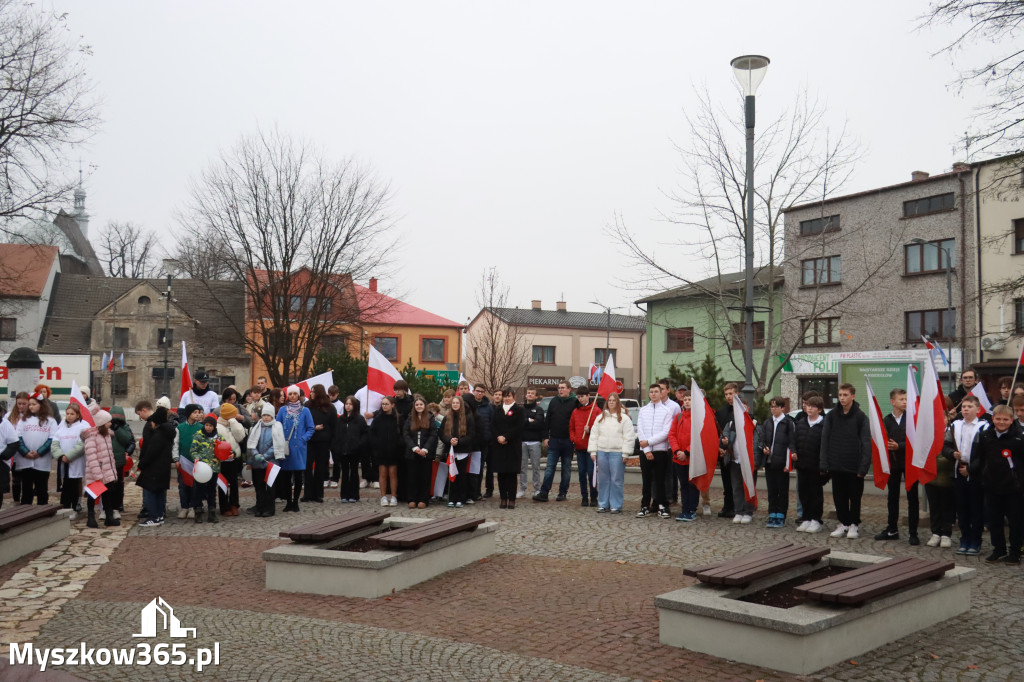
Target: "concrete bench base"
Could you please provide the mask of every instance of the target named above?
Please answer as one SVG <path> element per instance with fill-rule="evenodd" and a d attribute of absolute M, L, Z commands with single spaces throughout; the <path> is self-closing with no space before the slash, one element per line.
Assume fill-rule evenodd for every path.
<path fill-rule="evenodd" d="M 319 546 L 296 544 L 284 545 L 263 552 L 262 557 L 266 564 L 266 587 L 271 590 L 366 598 L 385 596 L 481 559 L 493 553 L 496 547 L 495 532 L 498 522 L 485 522 L 472 531 L 465 531 L 430 542 L 415 550 L 396 550 L 376 549 L 364 553 L 339 551 L 330 549 L 379 532 L 384 528 L 394 528 L 423 523 L 432 519 L 392 517 L 379 526 L 359 530 Z"/>
<path fill-rule="evenodd" d="M 720 588 L 701 583 L 658 596 L 654 600 L 659 612 L 661 643 L 793 674 L 810 674 L 835 663 L 855 657 L 907 635 L 961 614 L 970 607 L 970 582 L 975 569 L 958 567 L 947 572 L 944 577 L 854 608 L 813 602 L 786 609 L 739 601 L 741 597 L 829 565 L 855 568 L 887 560 L 876 556 L 834 552 L 815 564 L 795 568 L 744 588 Z"/>
<path fill-rule="evenodd" d="M 45 548 L 67 537 L 70 532 L 70 519 L 72 514 L 71 510 L 60 510 L 54 516 L 35 520 L 18 526 L 0 534 L 0 565 L 6 564 L 32 552 Z"/>

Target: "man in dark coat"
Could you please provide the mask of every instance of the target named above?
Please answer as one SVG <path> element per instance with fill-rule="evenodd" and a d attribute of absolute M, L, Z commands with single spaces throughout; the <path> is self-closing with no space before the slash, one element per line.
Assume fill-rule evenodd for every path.
<path fill-rule="evenodd" d="M 150 401 L 143 400 L 137 404 L 135 410 L 140 419 L 145 420 L 138 464 L 139 473 L 136 484 L 143 489 L 143 507 L 150 517 L 142 526 L 158 526 L 163 524 L 166 504 L 166 493 L 169 487 L 173 445 L 176 431 L 175 425 L 168 419 L 168 411 L 162 406 L 154 411 Z"/>
<path fill-rule="evenodd" d="M 899 504 L 905 471 L 906 447 L 906 423 L 905 412 L 907 404 L 907 394 L 905 389 L 895 388 L 890 393 L 892 412 L 884 418 L 883 423 L 888 439 L 888 453 L 890 468 L 890 476 L 887 484 L 888 498 L 888 526 L 875 536 L 875 540 L 883 541 L 899 539 L 897 526 L 899 515 Z M 909 545 L 919 545 L 917 532 L 919 517 L 919 485 L 916 481 L 906 494 L 907 498 L 909 534 Z"/>
<path fill-rule="evenodd" d="M 838 394 L 840 406 L 826 415 L 822 434 L 820 456 L 820 470 L 831 474 L 834 502 L 839 522 L 831 537 L 845 537 L 853 539 L 859 537 L 861 501 L 865 477 L 871 465 L 871 442 L 868 418 L 855 401 L 855 386 L 845 382 L 839 388 Z"/>

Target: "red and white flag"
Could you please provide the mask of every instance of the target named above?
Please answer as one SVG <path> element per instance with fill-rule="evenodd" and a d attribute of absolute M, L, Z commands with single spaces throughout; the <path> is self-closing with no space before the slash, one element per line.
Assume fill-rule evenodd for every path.
<path fill-rule="evenodd" d="M 616 392 L 616 379 L 614 363 L 614 355 L 609 355 L 606 364 L 602 373 L 599 385 L 597 391 L 598 395 L 606 399 L 612 393 Z"/>
<path fill-rule="evenodd" d="M 700 491 L 707 491 L 713 479 L 718 456 L 718 434 L 714 411 L 708 402 L 705 395 L 698 386 L 695 380 L 691 379 L 691 424 L 689 478 Z"/>
<path fill-rule="evenodd" d="M 924 484 L 934 479 L 937 472 L 937 457 L 942 448 L 945 429 L 945 399 L 939 388 L 938 378 L 931 353 L 924 365 L 924 374 L 922 379 L 920 403 L 915 426 L 912 460 L 907 470 L 908 480 L 912 477 Z"/>
<path fill-rule="evenodd" d="M 113 371 L 114 367 L 114 353 L 113 348 L 109 355 L 106 369 L 109 371 Z"/>
<path fill-rule="evenodd" d="M 194 398 L 192 395 L 192 380 L 188 365 L 185 341 L 182 341 L 181 381 L 181 389 L 179 399 L 187 393 L 190 395 L 188 403 L 194 403 Z"/>
<path fill-rule="evenodd" d="M 70 402 L 79 406 L 82 418 L 86 422 L 91 426 L 95 427 L 95 422 L 92 414 L 80 389 L 75 380 L 72 380 L 70 398 Z"/>
<path fill-rule="evenodd" d="M 228 494 L 229 486 L 227 478 L 222 474 L 218 473 L 217 482 L 218 487 L 223 493 Z"/>
<path fill-rule="evenodd" d="M 98 499 L 103 493 L 107 491 L 107 487 L 101 481 L 97 480 L 85 487 L 85 490 L 92 499 Z"/>
<path fill-rule="evenodd" d="M 888 452 L 888 436 L 886 432 L 880 407 L 874 393 L 869 379 L 865 377 L 868 400 L 868 412 L 872 451 L 872 467 L 874 483 L 877 488 L 885 490 L 890 474 L 890 464 Z"/>
<path fill-rule="evenodd" d="M 374 412 L 379 409 L 383 397 L 394 395 L 394 384 L 403 378 L 398 371 L 372 344 L 369 348 L 367 382 L 365 395 L 366 399 L 362 403 L 362 412 Z"/>
<path fill-rule="evenodd" d="M 333 383 L 333 371 L 329 370 L 321 374 L 294 384 L 301 389 L 306 397 L 310 397 L 312 387 L 316 385 L 321 385 L 326 391 Z"/>
<path fill-rule="evenodd" d="M 433 495 L 436 497 L 442 497 L 448 475 L 448 467 L 442 467 L 440 462 L 435 460 L 432 464 Z"/>
<path fill-rule="evenodd" d="M 450 448 L 447 460 L 448 474 L 449 481 L 454 481 L 458 473 L 454 451 L 454 447 L 450 447 Z"/>
<path fill-rule="evenodd" d="M 267 462 L 264 479 L 268 486 L 273 486 L 279 473 L 281 472 L 281 467 L 273 462 Z"/>
<path fill-rule="evenodd" d="M 916 424 L 919 407 L 919 398 L 915 376 L 917 371 L 915 365 L 908 365 L 907 380 L 907 406 L 904 418 L 906 427 L 905 458 L 905 485 L 908 492 L 917 480 L 916 471 L 912 469 L 913 455 L 913 443 L 916 437 Z"/>
<path fill-rule="evenodd" d="M 734 450 L 739 456 L 739 462 L 746 500 L 752 502 L 756 507 L 757 501 L 754 474 L 755 469 L 753 447 L 753 436 L 754 426 L 750 415 L 744 408 L 744 404 L 739 395 L 734 395 L 733 403 L 734 421 L 734 427 L 736 435 Z"/>
<path fill-rule="evenodd" d="M 980 403 L 978 414 L 979 417 L 987 413 L 991 413 L 993 406 L 982 384 L 979 381 L 972 389 L 969 394 L 977 397 Z"/>
<path fill-rule="evenodd" d="M 792 472 L 792 460 L 793 452 L 791 449 L 787 449 L 786 458 L 784 469 L 786 473 Z"/>
<path fill-rule="evenodd" d="M 194 481 L 193 476 L 194 464 L 192 461 L 185 458 L 180 458 L 177 464 L 178 469 L 181 474 L 183 481 L 187 487 L 192 487 Z"/>

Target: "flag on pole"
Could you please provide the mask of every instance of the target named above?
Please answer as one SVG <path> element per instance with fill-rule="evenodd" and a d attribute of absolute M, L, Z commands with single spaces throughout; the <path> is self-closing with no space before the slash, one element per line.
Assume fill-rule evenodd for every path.
<path fill-rule="evenodd" d="M 888 451 L 888 438 L 883 421 L 881 410 L 869 379 L 865 377 L 868 399 L 868 412 L 872 451 L 872 467 L 874 483 L 877 488 L 885 490 L 890 474 L 890 465 Z"/>
<path fill-rule="evenodd" d="M 108 361 L 107 357 L 107 353 L 104 351 L 101 358 L 100 371 L 105 371 Z"/>
<path fill-rule="evenodd" d="M 374 412 L 379 409 L 383 397 L 394 395 L 394 383 L 403 378 L 398 371 L 372 344 L 369 348 L 366 393 L 366 400 L 361 402 L 363 412 Z"/>
<path fill-rule="evenodd" d="M 906 427 L 905 456 L 905 485 L 908 492 L 917 481 L 917 472 L 912 468 L 913 456 L 913 443 L 916 437 L 916 423 L 919 406 L 919 399 L 915 375 L 916 369 L 914 365 L 908 365 L 907 380 L 907 406 L 904 418 Z"/>
<path fill-rule="evenodd" d="M 752 420 L 749 414 L 744 408 L 744 404 L 739 395 L 734 395 L 733 403 L 735 438 L 734 449 L 739 457 L 739 462 L 746 500 L 752 502 L 756 507 L 757 501 L 754 474 L 753 432 L 754 428 Z"/>
<path fill-rule="evenodd" d="M 454 481 L 458 472 L 454 452 L 454 446 L 450 447 L 450 448 L 447 460 L 448 474 L 449 481 Z"/>
<path fill-rule="evenodd" d="M 107 371 L 113 371 L 114 367 L 114 353 L 113 348 L 108 357 Z"/>
<path fill-rule="evenodd" d="M 86 422 L 91 426 L 95 427 L 95 422 L 93 416 L 79 387 L 73 378 L 71 387 L 70 402 L 79 406 L 82 418 Z"/>
<path fill-rule="evenodd" d="M 457 384 L 457 386 L 464 382 L 469 385 L 470 391 L 474 390 L 473 389 L 473 385 L 466 379 L 462 373 L 460 373 L 459 380 Z"/>
<path fill-rule="evenodd" d="M 194 479 L 193 478 L 194 463 L 192 461 L 182 457 L 178 461 L 177 466 L 178 470 L 181 474 L 183 481 L 187 487 L 192 487 Z"/>
<path fill-rule="evenodd" d="M 945 428 L 945 399 L 939 388 L 938 379 L 933 357 L 929 354 L 928 360 L 925 364 L 922 382 L 920 402 L 915 429 L 911 467 L 918 481 L 926 484 L 935 478 L 937 471 L 937 456 L 942 447 Z"/>
<path fill-rule="evenodd" d="M 107 491 L 107 488 L 102 481 L 97 480 L 85 487 L 85 490 L 90 497 L 95 500 L 99 498 L 103 493 Z"/>
<path fill-rule="evenodd" d="M 603 373 L 603 368 L 596 364 L 592 363 L 589 365 L 588 380 L 591 381 L 600 381 L 601 377 Z"/>
<path fill-rule="evenodd" d="M 333 371 L 329 370 L 326 372 L 305 380 L 296 384 L 304 393 L 305 396 L 310 397 L 312 386 L 321 385 L 325 390 L 333 384 Z"/>
<path fill-rule="evenodd" d="M 689 476 L 691 481 L 700 491 L 707 491 L 713 479 L 718 455 L 718 435 L 715 414 L 706 397 L 695 381 L 691 377 L 691 430 Z"/>
<path fill-rule="evenodd" d="M 224 494 L 228 494 L 229 487 L 227 478 L 222 474 L 218 473 L 217 478 L 217 483 L 218 487 Z"/>
<path fill-rule="evenodd" d="M 442 467 L 440 462 L 435 460 L 432 464 L 433 496 L 442 498 L 448 473 L 447 467 Z"/>
<path fill-rule="evenodd" d="M 124 353 L 122 352 L 119 359 L 120 367 L 121 370 L 124 370 Z"/>
<path fill-rule="evenodd" d="M 188 365 L 186 347 L 185 341 L 182 341 L 181 381 L 181 389 L 180 396 L 184 396 L 186 393 L 190 393 L 189 404 L 194 402 L 192 395 L 192 380 Z"/>
<path fill-rule="evenodd" d="M 980 405 L 978 415 L 979 417 L 992 411 L 993 407 L 988 395 L 983 386 L 979 381 L 970 391 L 969 395 L 973 395 L 978 398 Z"/>
<path fill-rule="evenodd" d="M 268 487 L 269 486 L 273 486 L 277 477 L 281 470 L 281 467 L 273 462 L 267 462 L 264 479 Z"/>
<path fill-rule="evenodd" d="M 606 364 L 602 373 L 599 385 L 597 391 L 598 395 L 606 399 L 612 393 L 616 391 L 616 379 L 613 355 L 609 355 Z"/>

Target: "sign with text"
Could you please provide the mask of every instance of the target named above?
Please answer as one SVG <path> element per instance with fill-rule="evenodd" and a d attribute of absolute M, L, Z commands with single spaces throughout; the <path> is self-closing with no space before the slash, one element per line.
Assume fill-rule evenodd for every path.
<path fill-rule="evenodd" d="M 907 369 L 909 365 L 915 366 L 917 370 L 916 376 L 920 377 L 922 372 L 922 363 L 918 362 L 881 361 L 879 362 L 844 362 L 839 365 L 839 383 L 850 383 L 856 387 L 856 399 L 865 413 L 867 409 L 865 401 L 867 393 L 865 377 L 869 378 L 884 415 L 888 413 L 890 391 L 895 388 L 907 389 Z"/>
<path fill-rule="evenodd" d="M 80 386 L 91 387 L 91 363 L 89 355 L 65 355 L 39 354 L 43 364 L 40 370 L 39 382 L 48 385 L 51 389 L 55 400 L 70 395 L 72 379 Z M 7 397 L 8 370 L 5 364 L 0 367 L 0 399 Z"/>
<path fill-rule="evenodd" d="M 557 389 L 559 382 L 564 381 L 564 377 L 528 376 L 526 386 L 534 388 L 544 388 Z"/>

